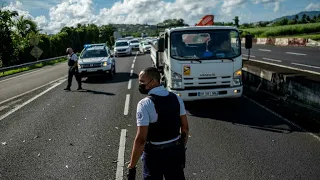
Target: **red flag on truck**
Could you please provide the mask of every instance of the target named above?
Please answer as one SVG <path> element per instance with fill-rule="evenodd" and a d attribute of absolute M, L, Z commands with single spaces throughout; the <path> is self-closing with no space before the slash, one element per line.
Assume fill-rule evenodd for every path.
<path fill-rule="evenodd" d="M 214 15 L 207 15 L 203 17 L 196 25 L 197 26 L 209 26 L 214 25 Z"/>

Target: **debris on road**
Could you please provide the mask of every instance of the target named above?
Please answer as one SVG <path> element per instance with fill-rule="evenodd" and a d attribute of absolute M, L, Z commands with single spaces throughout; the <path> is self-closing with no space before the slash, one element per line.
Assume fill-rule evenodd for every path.
<path fill-rule="evenodd" d="M 116 127 L 114 128 L 118 129 L 120 128 Z"/>
<path fill-rule="evenodd" d="M 93 156 L 88 156 L 88 159 L 91 159 L 92 157 Z"/>
<path fill-rule="evenodd" d="M 0 144 L 4 145 L 7 145 L 7 142 L 3 142 Z"/>
<path fill-rule="evenodd" d="M 40 137 L 38 135 L 33 138 L 36 139 Z"/>
<path fill-rule="evenodd" d="M 27 141 L 25 140 L 21 141 L 24 143 Z"/>
<path fill-rule="evenodd" d="M 67 165 L 64 167 L 69 168 L 69 166 Z"/>
<path fill-rule="evenodd" d="M 36 156 L 40 157 L 40 153 Z"/>

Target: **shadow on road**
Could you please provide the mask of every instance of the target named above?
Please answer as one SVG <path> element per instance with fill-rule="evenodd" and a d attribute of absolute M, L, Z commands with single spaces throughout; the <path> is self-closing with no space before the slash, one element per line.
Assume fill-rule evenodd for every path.
<path fill-rule="evenodd" d="M 89 93 L 95 94 L 102 95 L 114 96 L 115 94 L 114 93 L 110 93 L 101 91 L 97 91 L 85 89 L 81 90 L 76 92 Z"/>
<path fill-rule="evenodd" d="M 130 73 L 128 72 L 117 72 L 115 76 L 114 76 L 112 80 L 109 80 L 107 76 L 95 76 L 89 77 L 84 81 L 83 81 L 84 83 L 93 84 L 100 84 L 113 83 L 126 82 L 130 80 L 128 79 L 137 79 L 138 77 L 138 76 L 135 72 L 130 78 Z"/>
<path fill-rule="evenodd" d="M 235 125 L 242 126 L 268 131 L 280 133 L 301 132 L 301 130 L 297 128 L 288 122 L 283 120 L 259 106 L 251 102 L 248 99 L 242 98 L 238 100 L 232 99 L 222 99 L 208 100 L 189 102 L 185 102 L 186 109 L 190 116 L 213 119 L 213 120 L 229 122 Z"/>

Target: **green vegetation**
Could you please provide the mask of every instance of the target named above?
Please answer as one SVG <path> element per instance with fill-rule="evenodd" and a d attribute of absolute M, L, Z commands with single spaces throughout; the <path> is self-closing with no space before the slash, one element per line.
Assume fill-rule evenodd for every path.
<path fill-rule="evenodd" d="M 86 24 L 88 25 L 79 24 L 75 27 L 65 27 L 61 29 L 59 33 L 52 35 L 42 34 L 38 28 L 35 22 L 22 16 L 18 18 L 18 13 L 14 11 L 4 10 L 0 9 L 0 67 L 6 67 L 30 62 L 37 61 L 30 53 L 33 47 L 29 42 L 32 35 L 36 35 L 40 39 L 38 46 L 43 52 L 39 59 L 40 60 L 59 56 L 66 55 L 66 47 L 72 47 L 75 52 L 81 52 L 84 44 L 97 43 L 108 43 L 109 45 L 113 44 L 113 33 L 117 29 L 111 25 L 104 25 L 99 27 L 93 24 Z"/>
<path fill-rule="evenodd" d="M 319 35 L 309 35 L 312 33 L 319 33 L 320 31 L 320 23 L 312 23 L 308 24 L 301 24 L 289 25 L 270 27 L 250 28 L 241 30 L 246 31 L 252 34 L 256 37 L 281 37 L 288 36 L 292 37 L 305 36 L 309 36 L 310 38 L 314 37 L 312 36 L 319 37 Z M 242 34 L 245 35 L 245 32 Z"/>
<path fill-rule="evenodd" d="M 62 62 L 66 61 L 66 58 L 61 58 L 59 59 L 58 59 L 46 62 L 42 62 L 31 66 L 19 68 L 15 69 L 2 72 L 0 72 L 0 77 L 2 77 L 18 73 L 31 70 L 39 68 L 50 65 L 52 65 Z"/>

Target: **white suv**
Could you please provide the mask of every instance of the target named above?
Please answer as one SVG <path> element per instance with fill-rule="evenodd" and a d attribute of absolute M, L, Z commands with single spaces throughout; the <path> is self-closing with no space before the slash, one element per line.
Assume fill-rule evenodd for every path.
<path fill-rule="evenodd" d="M 140 45 L 139 41 L 134 39 L 135 40 L 131 40 L 130 42 L 130 46 L 133 48 L 131 49 L 139 50 L 139 43 Z"/>
<path fill-rule="evenodd" d="M 113 78 L 116 72 L 115 62 L 115 58 L 111 54 L 110 50 L 107 46 L 93 45 L 87 45 L 83 50 L 80 55 L 80 57 L 78 61 L 78 71 L 81 75 L 82 77 L 86 77 L 96 75 L 106 75 L 111 79 Z"/>
<path fill-rule="evenodd" d="M 130 46 L 130 42 L 126 40 L 117 40 L 115 43 L 114 49 L 114 53 L 116 56 L 123 55 L 132 55 L 132 47 Z"/>

